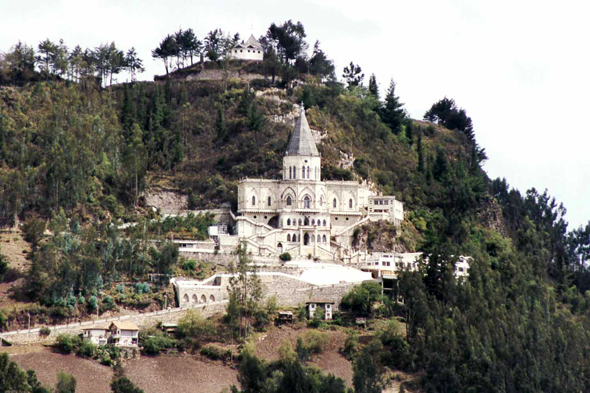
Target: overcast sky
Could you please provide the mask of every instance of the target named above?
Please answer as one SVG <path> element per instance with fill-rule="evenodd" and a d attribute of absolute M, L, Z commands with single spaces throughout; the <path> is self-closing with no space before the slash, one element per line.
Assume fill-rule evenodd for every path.
<path fill-rule="evenodd" d="M 152 80 L 154 74 L 164 73 L 163 64 L 151 59 L 151 51 L 164 36 L 180 28 L 192 28 L 200 39 L 214 27 L 247 37 L 252 33 L 259 38 L 273 21 L 278 24 L 290 19 L 303 22 L 311 49 L 315 40 L 320 40 L 322 49 L 334 60 L 339 78 L 342 68 L 351 61 L 360 64 L 367 77 L 374 72 L 383 90 L 392 77 L 397 83 L 397 91 L 410 115 L 418 119 L 436 101 L 446 96 L 454 99 L 473 119 L 477 140 L 490 156 L 484 167 L 491 178 L 506 177 L 510 185 L 524 192 L 533 186 L 541 192 L 546 189 L 567 207 L 570 230 L 590 221 L 590 203 L 589 126 L 584 114 L 588 112 L 590 88 L 590 67 L 588 42 L 590 27 L 587 19 L 590 3 L 582 1 L 520 1 L 516 0 L 476 1 L 446 0 L 380 1 L 208 1 L 190 0 L 92 1 L 74 0 L 62 1 L 0 0 L 0 51 L 6 51 L 19 40 L 34 45 L 46 38 L 56 41 L 63 38 L 68 46 L 95 47 L 102 43 L 113 41 L 123 50 L 135 46 L 147 69 L 140 79 Z"/>

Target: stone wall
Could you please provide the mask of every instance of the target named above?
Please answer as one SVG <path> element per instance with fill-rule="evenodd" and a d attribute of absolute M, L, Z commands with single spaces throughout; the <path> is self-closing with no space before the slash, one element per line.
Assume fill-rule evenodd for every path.
<path fill-rule="evenodd" d="M 280 306 L 289 307 L 295 307 L 313 299 L 327 299 L 335 302 L 335 308 L 339 306 L 342 296 L 354 286 L 361 283 L 350 283 L 327 285 L 313 285 L 292 275 L 276 272 L 261 272 L 259 276 L 264 289 L 265 297 L 276 296 Z M 197 304 L 202 301 L 208 301 L 211 296 L 218 300 L 224 300 L 228 298 L 228 293 L 227 289 L 231 275 L 227 274 L 218 274 L 202 282 L 194 281 L 182 281 L 174 282 L 178 302 L 182 306 Z"/>
<path fill-rule="evenodd" d="M 82 333 L 82 329 L 94 325 L 100 325 L 115 321 L 126 320 L 130 320 L 136 324 L 141 328 L 147 328 L 152 326 L 159 322 L 168 323 L 175 323 L 181 318 L 190 310 L 198 310 L 203 316 L 207 317 L 220 312 L 224 312 L 227 301 L 217 301 L 214 303 L 192 305 L 185 307 L 171 308 L 164 310 L 148 313 L 143 313 L 82 322 L 78 322 L 50 327 L 52 333 L 48 336 L 40 336 L 40 328 L 30 329 L 25 329 L 16 331 L 1 333 L 0 338 L 17 345 L 27 344 L 35 342 L 54 341 L 59 334 L 78 334 Z"/>
<path fill-rule="evenodd" d="M 203 70 L 198 73 L 192 74 L 186 77 L 186 80 L 214 80 L 235 79 L 239 79 L 245 81 L 250 81 L 258 79 L 266 79 L 264 75 L 259 74 L 247 73 L 241 73 L 237 71 L 211 70 Z"/>

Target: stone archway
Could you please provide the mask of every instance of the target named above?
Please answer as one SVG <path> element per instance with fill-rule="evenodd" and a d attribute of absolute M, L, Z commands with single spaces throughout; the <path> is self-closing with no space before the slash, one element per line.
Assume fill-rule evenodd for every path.
<path fill-rule="evenodd" d="M 215 299 L 214 295 L 211 294 L 209 297 L 209 301 L 211 302 L 215 302 Z"/>
<path fill-rule="evenodd" d="M 309 245 L 310 241 L 310 237 L 308 233 L 305 233 L 303 237 L 304 246 L 305 245 Z"/>
<path fill-rule="evenodd" d="M 198 303 L 198 299 L 196 294 L 193 294 L 192 297 L 192 302 L 194 303 Z"/>
<path fill-rule="evenodd" d="M 183 298 L 183 302 L 187 303 L 189 302 L 189 298 L 188 294 L 184 294 Z"/>
<path fill-rule="evenodd" d="M 272 227 L 273 228 L 278 228 L 279 219 L 278 215 L 274 215 L 268 222 L 268 225 Z"/>
<path fill-rule="evenodd" d="M 201 303 L 207 303 L 207 300 L 206 295 L 202 294 L 204 295 L 201 295 Z"/>

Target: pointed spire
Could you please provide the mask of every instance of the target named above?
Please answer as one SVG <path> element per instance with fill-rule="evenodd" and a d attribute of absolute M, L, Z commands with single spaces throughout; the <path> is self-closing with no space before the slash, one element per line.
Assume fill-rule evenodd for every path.
<path fill-rule="evenodd" d="M 294 130 L 288 145 L 286 154 L 290 156 L 298 155 L 301 156 L 319 156 L 318 151 L 305 115 L 305 109 L 302 102 L 300 111 L 300 115 L 295 124 Z"/>

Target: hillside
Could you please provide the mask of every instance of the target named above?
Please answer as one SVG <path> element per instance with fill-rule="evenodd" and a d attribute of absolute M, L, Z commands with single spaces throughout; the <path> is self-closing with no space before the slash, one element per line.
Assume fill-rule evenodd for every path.
<path fill-rule="evenodd" d="M 166 244 L 146 250 L 145 233 L 156 239 L 161 229 L 147 224 L 121 231 L 115 227 L 123 222 L 138 222 L 158 215 L 145 207 L 144 191 L 173 190 L 188 197 L 189 208 L 214 208 L 225 202 L 237 207 L 237 181 L 244 177 L 277 178 L 292 125 L 288 120 L 295 105 L 303 102 L 311 126 L 321 137 L 324 179 L 366 180 L 377 189 L 396 196 L 405 203 L 407 218 L 396 236 L 385 237 L 386 228 L 364 228 L 357 234 L 360 246 L 389 247 L 423 251 L 432 257 L 422 272 L 401 274 L 398 291 L 405 304 L 383 303 L 384 317 L 402 316 L 407 324 L 407 337 L 379 336 L 359 352 L 359 362 L 374 364 L 378 374 L 383 367 L 425 375 L 420 383 L 426 391 L 583 391 L 590 383 L 590 301 L 586 292 L 590 287 L 586 266 L 588 234 L 583 230 L 568 232 L 563 209 L 545 192 L 511 190 L 504 179 L 490 180 L 480 166 L 486 154 L 476 142 L 472 128 L 449 129 L 452 123 L 438 117 L 429 122 L 405 119 L 393 128 L 384 108 L 386 104 L 364 87 L 347 88 L 337 83 L 307 83 L 291 89 L 273 89 L 237 81 L 188 81 L 169 79 L 164 82 L 126 84 L 105 89 L 61 81 L 34 82 L 24 87 L 2 86 L 0 90 L 0 215 L 5 227 L 19 223 L 30 246 L 29 268 L 23 273 L 18 295 L 49 313 L 67 317 L 90 311 L 90 298 L 105 312 L 114 301 L 129 303 L 131 286 L 149 273 L 165 273 L 181 268 L 176 249 Z M 452 263 L 458 254 L 474 257 L 469 279 L 459 283 L 452 274 Z M 150 301 L 162 306 L 162 294 L 155 289 L 152 300 L 134 294 L 134 305 Z M 185 224 L 203 235 L 207 217 Z M 127 282 L 120 297 L 115 289 L 118 282 Z"/>

